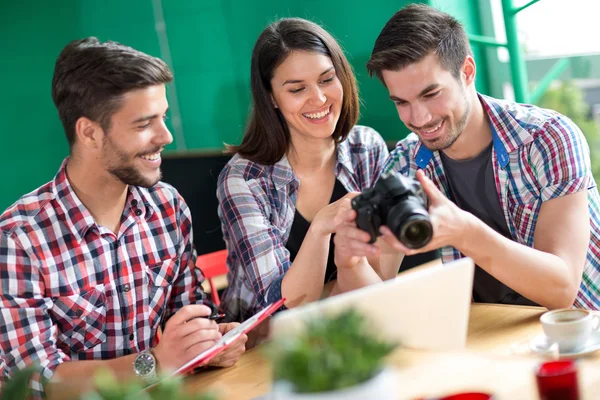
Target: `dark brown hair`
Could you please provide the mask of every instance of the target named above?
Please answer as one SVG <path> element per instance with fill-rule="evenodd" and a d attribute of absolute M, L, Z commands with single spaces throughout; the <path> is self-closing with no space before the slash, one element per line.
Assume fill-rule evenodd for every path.
<path fill-rule="evenodd" d="M 170 82 L 173 78 L 168 66 L 161 60 L 116 42 L 108 41 L 103 43 L 93 37 L 70 42 L 61 52 L 56 62 L 52 84 L 52 96 L 71 148 L 75 141 L 75 124 L 80 117 L 86 117 L 99 123 L 104 131 L 110 130 L 111 116 L 118 110 L 123 93 L 133 90 Z"/>
<path fill-rule="evenodd" d="M 228 146 L 230 151 L 239 153 L 243 157 L 260 164 L 273 165 L 285 155 L 290 145 L 290 135 L 288 126 L 279 110 L 274 108 L 271 97 L 272 90 L 271 83 L 275 70 L 288 56 L 293 51 L 306 51 L 327 55 L 331 60 L 343 89 L 343 98 L 340 116 L 333 134 L 336 143 L 343 141 L 358 120 L 359 112 L 358 90 L 352 69 L 339 45 L 332 36 L 317 24 L 300 18 L 284 18 L 268 26 L 258 38 L 253 51 L 251 63 L 251 81 L 252 109 L 242 142 L 239 146 Z"/>
<path fill-rule="evenodd" d="M 412 4 L 398 11 L 387 23 L 376 40 L 367 68 L 371 77 L 374 73 L 383 83 L 382 70 L 397 71 L 409 65 L 420 61 L 430 54 L 435 53 L 444 69 L 451 72 L 458 79 L 463 64 L 467 55 L 472 55 L 472 51 L 466 34 L 461 24 L 453 17 L 434 8 L 421 4 Z"/>

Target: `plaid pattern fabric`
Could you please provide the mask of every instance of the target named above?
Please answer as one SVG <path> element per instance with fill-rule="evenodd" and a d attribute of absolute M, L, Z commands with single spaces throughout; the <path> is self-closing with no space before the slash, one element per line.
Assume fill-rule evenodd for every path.
<path fill-rule="evenodd" d="M 536 223 L 540 208 L 544 201 L 584 190 L 588 192 L 591 235 L 581 286 L 574 306 L 589 309 L 600 309 L 600 200 L 597 188 L 591 170 L 588 145 L 580 129 L 568 118 L 556 112 L 532 106 L 507 102 L 480 95 L 480 100 L 489 117 L 493 135 L 492 163 L 500 202 L 513 240 L 533 248 Z M 399 143 L 384 166 L 384 171 L 394 170 L 413 177 L 418 169 L 423 169 L 426 174 L 447 197 L 451 198 L 448 183 L 445 177 L 439 152 L 433 152 L 422 146 L 416 134 L 412 133 Z M 452 247 L 441 248 L 443 262 L 462 258 L 461 254 Z"/>
<path fill-rule="evenodd" d="M 281 285 L 284 275 L 291 265 L 288 251 L 285 247 L 294 218 L 296 199 L 299 183 L 286 157 L 271 166 L 257 164 L 235 155 L 225 167 L 219 176 L 217 194 L 219 202 L 218 212 L 228 252 L 229 284 L 221 301 L 229 319 L 244 320 L 269 304 L 281 298 Z M 356 126 L 351 131 L 346 140 L 337 146 L 336 177 L 348 191 L 361 191 L 372 186 L 380 174 L 388 153 L 385 143 L 377 132 L 368 127 Z"/>
<path fill-rule="evenodd" d="M 49 380 L 58 364 L 71 360 L 109 359 L 138 352 L 152 346 L 158 326 L 184 305 L 202 302 L 205 298 L 200 285 L 203 278 L 199 269 L 194 267 L 195 253 L 193 249 L 191 217 L 188 207 L 174 188 L 161 182 L 150 189 L 130 186 L 118 235 L 96 224 L 92 216 L 75 194 L 66 176 L 66 159 L 54 180 L 22 198 L 0 216 L 0 380 L 5 380 L 17 370 L 36 363 L 41 365 L 40 374 Z M 39 376 L 31 383 L 37 397 L 42 396 L 43 390 Z"/>

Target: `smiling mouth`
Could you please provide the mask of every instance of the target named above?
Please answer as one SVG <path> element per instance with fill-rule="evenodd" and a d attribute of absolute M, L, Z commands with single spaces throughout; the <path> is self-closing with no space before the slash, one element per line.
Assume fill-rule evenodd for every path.
<path fill-rule="evenodd" d="M 319 112 L 313 113 L 303 113 L 302 115 L 307 118 L 315 120 L 321 119 L 330 114 L 332 108 L 332 104 L 324 110 Z"/>
<path fill-rule="evenodd" d="M 140 155 L 138 156 L 144 160 L 154 162 L 161 160 L 161 154 L 164 148 L 160 148 L 151 152 Z"/>
<path fill-rule="evenodd" d="M 139 156 L 143 159 L 151 161 L 155 161 L 159 160 L 161 156 L 159 151 L 158 153 L 156 153 L 145 155 Z"/>
<path fill-rule="evenodd" d="M 445 118 L 444 118 L 435 126 L 431 128 L 427 129 L 418 129 L 417 131 L 422 135 L 427 137 L 431 137 L 439 132 L 443 124 L 444 124 Z"/>

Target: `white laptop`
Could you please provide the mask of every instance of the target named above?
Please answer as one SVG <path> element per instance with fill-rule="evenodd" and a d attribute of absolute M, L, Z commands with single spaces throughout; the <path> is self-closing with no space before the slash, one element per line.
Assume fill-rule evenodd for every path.
<path fill-rule="evenodd" d="M 366 287 L 292 309 L 281 312 L 273 317 L 270 324 L 271 334 L 275 337 L 294 334 L 302 329 L 307 319 L 320 318 L 328 313 L 335 313 L 350 307 L 354 307 L 362 312 L 368 319 L 373 330 L 385 338 L 394 340 L 409 348 L 443 350 L 465 348 L 474 272 L 474 262 L 469 258 L 464 258 L 453 262 L 429 266 L 417 267 L 398 275 L 395 279 Z"/>

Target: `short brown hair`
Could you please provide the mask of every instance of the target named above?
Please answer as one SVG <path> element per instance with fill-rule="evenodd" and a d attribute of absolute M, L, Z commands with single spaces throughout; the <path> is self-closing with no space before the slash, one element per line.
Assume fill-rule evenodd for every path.
<path fill-rule="evenodd" d="M 258 38 L 253 51 L 251 63 L 251 81 L 252 109 L 242 142 L 239 146 L 229 146 L 229 149 L 254 162 L 266 165 L 273 165 L 285 155 L 290 145 L 290 136 L 289 129 L 279 110 L 273 107 L 271 96 L 272 91 L 271 84 L 275 69 L 283 62 L 292 51 L 304 51 L 320 53 L 328 56 L 332 62 L 343 89 L 343 98 L 340 116 L 333 134 L 336 143 L 342 142 L 359 119 L 359 102 L 355 76 L 342 50 L 333 37 L 317 24 L 300 18 L 284 18 L 269 25 Z"/>
<path fill-rule="evenodd" d="M 75 141 L 75 124 L 80 117 L 86 117 L 99 123 L 106 132 L 110 129 L 111 116 L 118 110 L 122 95 L 129 91 L 172 81 L 173 77 L 167 65 L 161 60 L 116 42 L 109 41 L 102 43 L 95 36 L 70 42 L 61 52 L 56 62 L 52 84 L 52 97 L 65 131 L 71 149 Z"/>
<path fill-rule="evenodd" d="M 398 11 L 387 23 L 376 40 L 367 68 L 371 77 L 374 73 L 383 83 L 382 70 L 397 71 L 409 65 L 420 61 L 430 54 L 435 53 L 444 68 L 458 78 L 465 59 L 467 55 L 472 55 L 472 51 L 466 34 L 460 22 L 450 15 L 423 4 L 412 4 Z"/>

